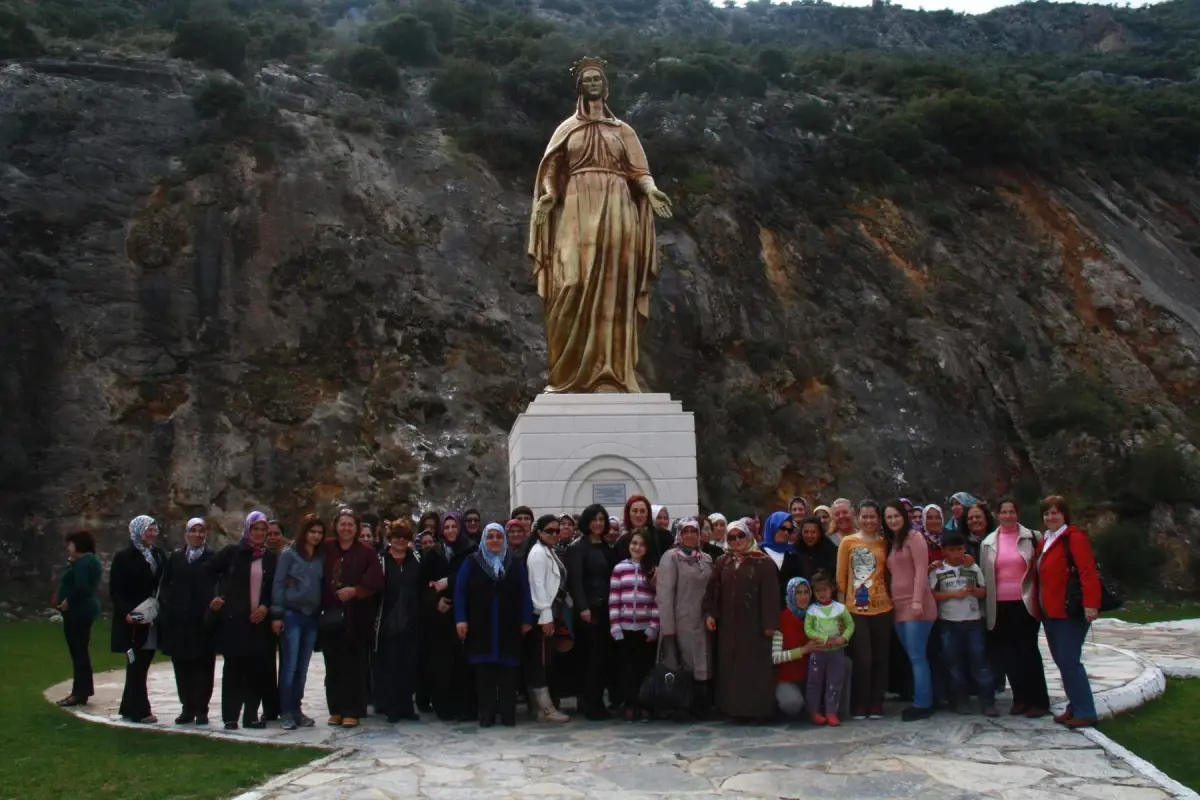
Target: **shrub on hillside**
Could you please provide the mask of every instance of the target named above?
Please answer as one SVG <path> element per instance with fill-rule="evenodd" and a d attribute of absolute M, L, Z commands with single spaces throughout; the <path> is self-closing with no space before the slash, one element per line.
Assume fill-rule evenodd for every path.
<path fill-rule="evenodd" d="M 340 59 L 341 67 L 335 71 L 349 83 L 359 88 L 374 90 L 386 93 L 396 93 L 401 87 L 401 79 L 394 65 L 378 47 L 361 45 L 344 53 Z"/>
<path fill-rule="evenodd" d="M 1096 560 L 1103 576 L 1115 581 L 1124 589 L 1148 588 L 1159 585 L 1159 569 L 1163 562 L 1163 554 L 1156 548 L 1148 545 L 1146 540 L 1148 524 L 1145 520 L 1120 520 L 1092 534 L 1091 541 Z"/>
<path fill-rule="evenodd" d="M 445 110 L 464 115 L 477 115 L 483 112 L 494 85 L 495 79 L 492 71 L 483 65 L 472 61 L 456 61 L 443 70 L 436 78 L 430 88 L 430 98 L 436 105 Z"/>
<path fill-rule="evenodd" d="M 204 83 L 200 90 L 193 98 L 193 107 L 197 115 L 204 119 L 209 119 L 239 113 L 246 107 L 248 100 L 246 90 L 241 84 L 230 81 L 210 80 Z"/>
<path fill-rule="evenodd" d="M 1161 503 L 1171 504 L 1195 501 L 1200 495 L 1197 464 L 1170 441 L 1154 441 L 1142 445 L 1131 452 L 1115 483 L 1115 491 L 1120 502 L 1131 511 L 1146 512 Z"/>
<path fill-rule="evenodd" d="M 1119 426 L 1122 404 L 1109 388 L 1084 378 L 1069 378 L 1052 386 L 1034 399 L 1029 410 L 1027 425 L 1030 434 L 1041 439 L 1047 438 L 1060 431 L 1081 431 L 1101 438 L 1114 433 Z"/>
<path fill-rule="evenodd" d="M 0 59 L 26 58 L 39 56 L 44 52 L 44 48 L 37 36 L 30 28 L 23 18 L 9 10 L 0 8 Z"/>
<path fill-rule="evenodd" d="M 399 64 L 419 67 L 435 65 L 440 57 L 436 45 L 436 36 L 432 25 L 410 14 L 402 14 L 378 26 L 375 30 L 373 39 L 376 45 Z"/>
<path fill-rule="evenodd" d="M 241 71 L 245 61 L 248 38 L 247 32 L 235 22 L 223 19 L 181 21 L 176 28 L 176 35 L 170 49 L 171 56 L 192 60 L 213 68 L 222 69 L 235 74 Z"/>

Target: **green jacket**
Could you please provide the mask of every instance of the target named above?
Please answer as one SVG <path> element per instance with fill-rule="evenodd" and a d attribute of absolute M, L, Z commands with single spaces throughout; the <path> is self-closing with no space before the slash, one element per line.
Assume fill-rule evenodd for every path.
<path fill-rule="evenodd" d="M 100 559 L 93 553 L 85 553 L 73 562 L 69 562 L 61 576 L 56 598 L 58 604 L 65 600 L 68 602 L 67 610 L 63 612 L 64 619 L 94 621 L 100 617 L 100 605 L 97 594 L 102 574 L 102 565 Z"/>

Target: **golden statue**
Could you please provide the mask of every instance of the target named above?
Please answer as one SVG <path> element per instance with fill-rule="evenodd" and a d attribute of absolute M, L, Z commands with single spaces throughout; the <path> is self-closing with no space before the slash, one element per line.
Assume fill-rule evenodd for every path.
<path fill-rule="evenodd" d="M 652 212 L 662 217 L 671 216 L 671 200 L 654 185 L 643 148 L 632 128 L 615 117 L 607 105 L 609 88 L 602 59 L 584 58 L 572 66 L 577 92 L 576 112 L 557 127 L 542 158 L 537 175 L 528 249 L 544 308 L 549 358 L 549 381 L 546 392 L 641 392 L 635 373 L 638 357 L 638 339 L 649 313 L 650 285 L 659 272 Z"/>

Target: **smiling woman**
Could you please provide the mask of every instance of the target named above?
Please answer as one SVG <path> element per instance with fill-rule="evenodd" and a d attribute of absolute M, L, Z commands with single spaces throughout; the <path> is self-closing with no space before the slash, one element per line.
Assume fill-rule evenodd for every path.
<path fill-rule="evenodd" d="M 52 800 L 85 794 L 98 800 L 137 798 L 185 797 L 198 799 L 226 798 L 326 754 L 317 748 L 267 746 L 214 740 L 203 736 L 171 735 L 85 722 L 55 707 L 42 696 L 49 682 L 70 678 L 70 663 L 62 652 L 60 628 L 41 622 L 0 623 L 0 670 L 6 677 L 0 684 L 0 706 L 9 712 L 0 731 L 0 788 L 0 796 L 36 800 Z M 93 638 L 92 660 L 97 673 L 121 668 L 126 661 L 123 655 L 107 653 L 107 623 L 98 623 L 103 626 Z M 62 770 L 63 763 L 72 765 L 69 771 Z"/>

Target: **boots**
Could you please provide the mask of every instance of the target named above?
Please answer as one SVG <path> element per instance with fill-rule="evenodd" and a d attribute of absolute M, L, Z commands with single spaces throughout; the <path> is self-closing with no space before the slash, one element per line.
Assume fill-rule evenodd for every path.
<path fill-rule="evenodd" d="M 570 717 L 556 709 L 552 702 L 548 689 L 544 687 L 530 689 L 530 699 L 537 710 L 536 717 L 538 722 L 549 723 L 566 723 L 570 721 Z"/>

